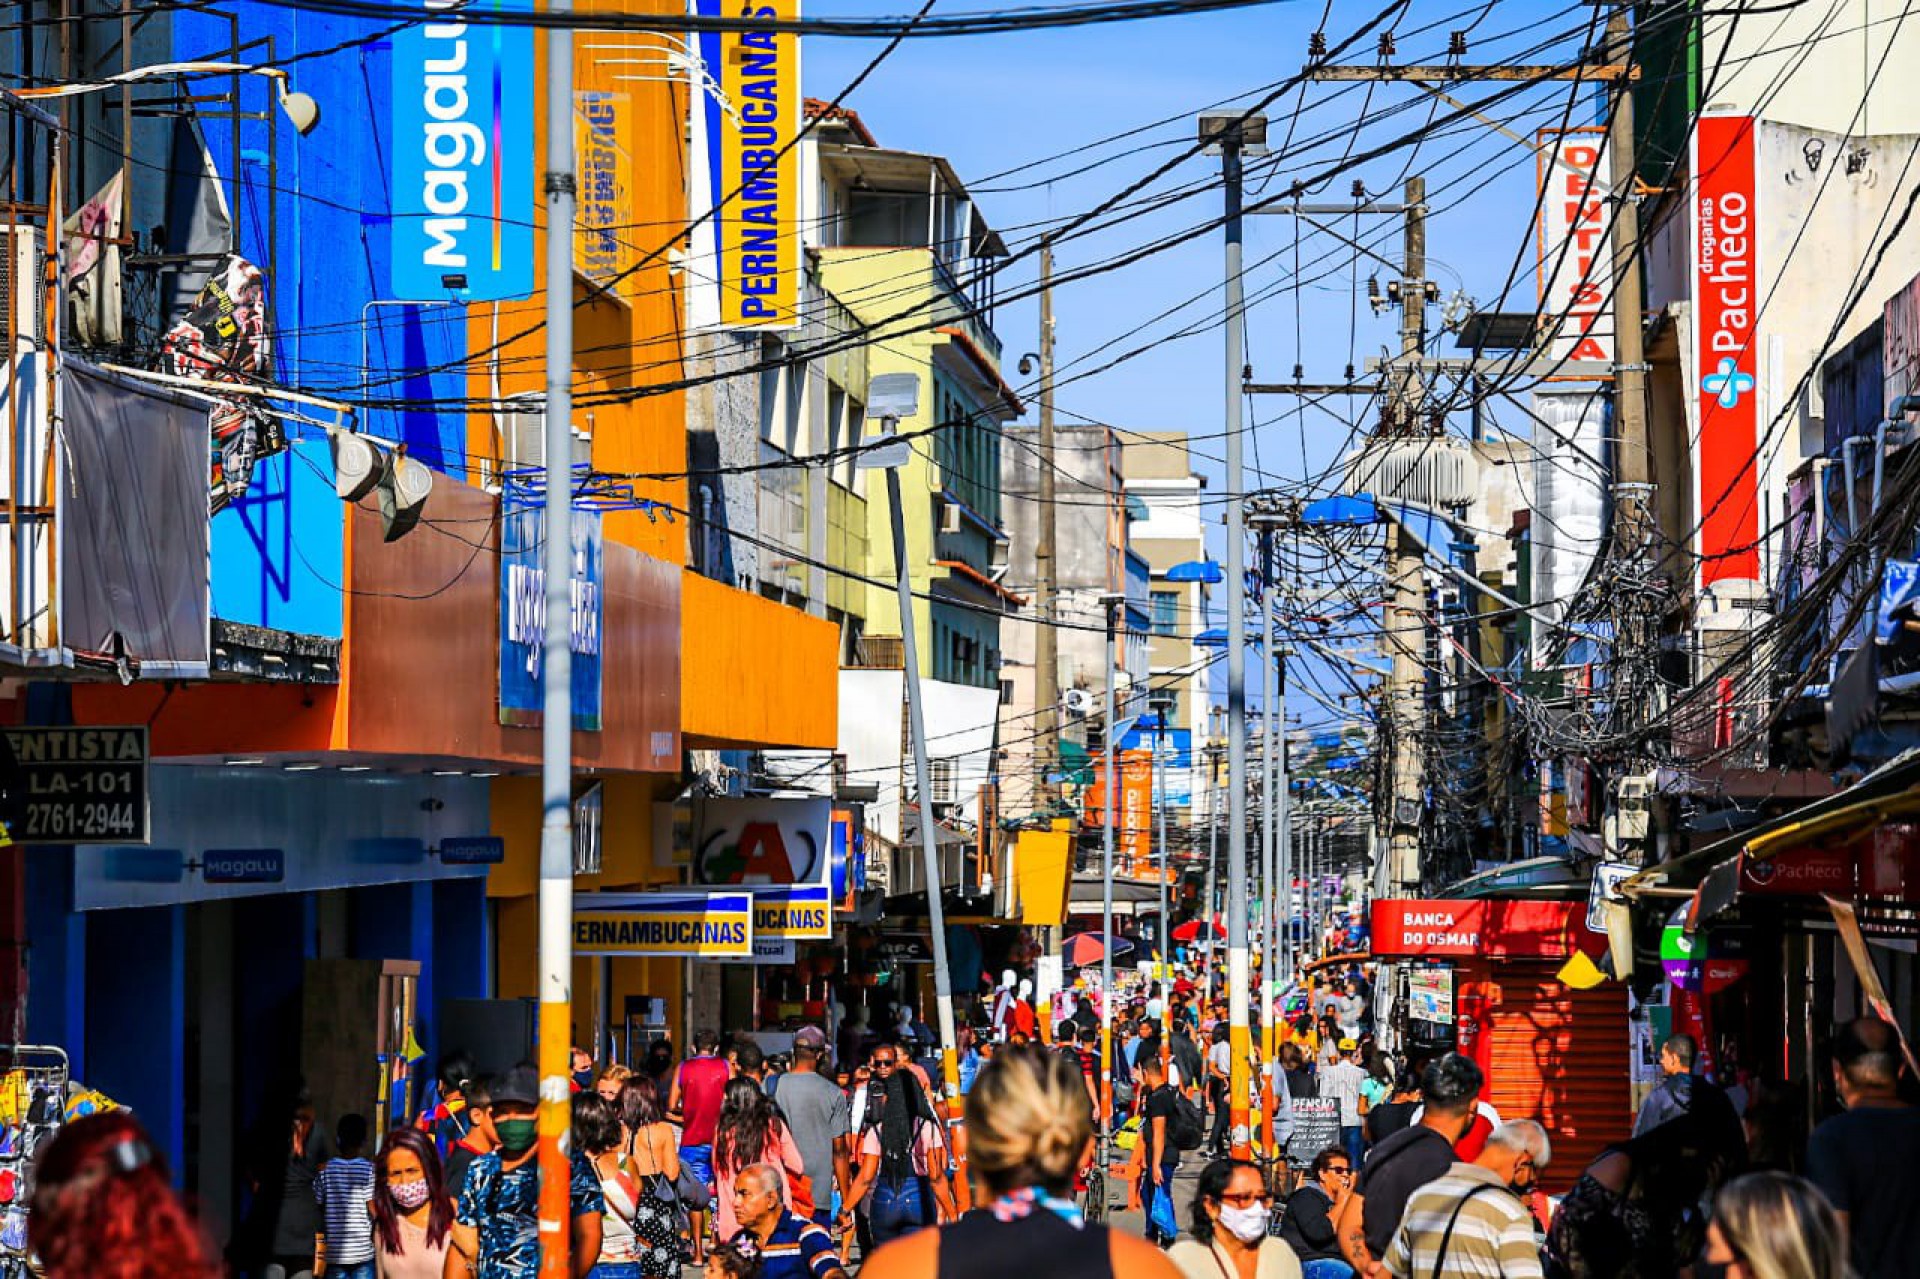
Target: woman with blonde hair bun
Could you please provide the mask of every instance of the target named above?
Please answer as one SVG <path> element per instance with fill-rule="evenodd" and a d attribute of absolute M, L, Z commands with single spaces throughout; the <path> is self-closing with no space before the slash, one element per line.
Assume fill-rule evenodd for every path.
<path fill-rule="evenodd" d="M 1070 1192 L 1076 1174 L 1092 1162 L 1094 1151 L 1092 1109 L 1080 1068 L 1063 1057 L 1029 1045 L 1006 1048 L 981 1070 L 965 1100 L 968 1147 L 980 1207 L 938 1230 L 922 1230 L 882 1247 L 861 1270 L 862 1279 L 1003 1279 L 1019 1275 L 1044 1276 L 1048 1279 L 1181 1279 L 1165 1255 L 1146 1240 L 1085 1221 Z"/>
<path fill-rule="evenodd" d="M 1831 1203 L 1807 1180 L 1785 1173 L 1769 1171 L 1749 1174 L 1730 1181 L 1717 1195 L 1703 1259 L 1693 1270 L 1700 1279 L 1848 1279 L 1848 1241 L 1845 1227 Z"/>

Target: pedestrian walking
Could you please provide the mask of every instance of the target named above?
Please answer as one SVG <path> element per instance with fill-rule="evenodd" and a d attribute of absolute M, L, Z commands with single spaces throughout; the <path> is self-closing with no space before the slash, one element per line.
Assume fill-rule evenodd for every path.
<path fill-rule="evenodd" d="M 1832 1043 L 1832 1075 L 1845 1111 L 1820 1123 L 1808 1143 L 1807 1174 L 1841 1215 L 1850 1235 L 1852 1264 L 1861 1279 L 1912 1274 L 1920 1251 L 1920 1212 L 1915 1211 L 1916 1193 L 1920 1191 L 1920 1112 L 1899 1096 L 1900 1050 L 1898 1031 L 1878 1018 L 1865 1016 L 1839 1028 Z"/>
<path fill-rule="evenodd" d="M 538 1270 L 540 1239 L 538 1211 L 537 1120 L 539 1093 L 537 1072 L 523 1064 L 508 1071 L 495 1082 L 492 1093 L 493 1123 L 501 1144 L 494 1150 L 473 1160 L 456 1206 L 452 1250 L 460 1255 L 447 1259 L 450 1274 L 471 1270 L 475 1279 L 534 1279 Z M 571 1155 L 568 1195 L 573 1279 L 583 1279 L 599 1255 L 605 1200 L 593 1170 L 583 1153 L 576 1148 Z"/>
<path fill-rule="evenodd" d="M 628 1168 L 639 1184 L 640 1194 L 633 1218 L 634 1249 L 643 1279 L 679 1279 L 684 1252 L 680 1226 L 681 1207 L 678 1190 L 681 1168 L 673 1126 L 665 1121 L 658 1085 L 644 1072 L 627 1080 L 621 1088 L 619 1111 Z"/>
<path fill-rule="evenodd" d="M 290 1120 L 279 1132 L 280 1141 L 267 1140 L 255 1173 L 254 1232 L 268 1245 L 260 1273 L 263 1279 L 311 1279 L 315 1255 L 315 1241 L 324 1228 L 313 1186 L 328 1153 L 324 1134 L 316 1130 L 315 1110 L 311 1098 L 302 1092 L 293 1098 Z"/>
<path fill-rule="evenodd" d="M 368 1138 L 368 1120 L 357 1112 L 341 1116 L 335 1128 L 335 1156 L 322 1167 L 315 1181 L 315 1197 L 323 1216 L 323 1246 L 314 1268 L 316 1276 L 324 1274 L 336 1279 L 374 1279 L 374 1251 L 371 1220 L 367 1207 L 375 1185 L 374 1165 L 364 1154 Z"/>
<path fill-rule="evenodd" d="M 498 1147 L 498 1137 L 493 1126 L 491 1107 L 491 1078 L 467 1080 L 463 1089 L 466 1116 L 469 1122 L 465 1133 L 451 1143 L 443 1160 L 445 1186 L 449 1197 L 457 1202 L 464 1185 L 467 1171 L 474 1159 Z"/>
<path fill-rule="evenodd" d="M 875 1247 L 954 1214 L 952 1192 L 946 1174 L 948 1160 L 943 1127 L 918 1080 L 901 1067 L 897 1049 L 889 1044 L 876 1051 L 871 1065 L 878 1085 L 867 1106 L 858 1144 L 859 1168 L 840 1219 L 847 1226 L 855 1209 L 871 1195 L 868 1216 Z M 974 1082 L 977 1093 L 992 1064 Z"/>
<path fill-rule="evenodd" d="M 1697 1055 L 1696 1041 L 1686 1033 L 1675 1033 L 1665 1040 L 1658 1056 L 1664 1077 L 1645 1100 L 1636 1118 L 1633 1134 L 1638 1137 L 1655 1127 L 1697 1107 L 1712 1107 L 1737 1116 L 1725 1094 L 1707 1080 L 1693 1073 Z"/>
<path fill-rule="evenodd" d="M 837 1213 L 837 1204 L 852 1187 L 850 1108 L 845 1094 L 821 1074 L 819 1069 L 825 1050 L 825 1035 L 816 1027 L 805 1027 L 795 1035 L 791 1069 L 771 1084 L 769 1091 L 785 1120 L 800 1155 L 816 1224 L 829 1228 Z"/>
<path fill-rule="evenodd" d="M 1361 1168 L 1353 1191 L 1339 1210 L 1336 1223 L 1343 1256 L 1356 1272 L 1365 1275 L 1387 1251 L 1412 1192 L 1443 1175 L 1455 1162 L 1453 1143 L 1473 1124 L 1475 1099 L 1484 1079 L 1476 1063 L 1457 1053 L 1448 1053 L 1429 1064 L 1422 1076 L 1423 1109 L 1420 1121 L 1378 1145 Z"/>
<path fill-rule="evenodd" d="M 455 1207 L 446 1190 L 441 1162 L 431 1136 L 416 1129 L 397 1129 L 389 1133 L 374 1163 L 374 1184 L 369 1206 L 373 1226 L 375 1274 L 381 1279 L 442 1279 Z"/>
<path fill-rule="evenodd" d="M 738 1247 L 729 1243 L 716 1245 L 709 1254 L 702 1268 L 702 1279 L 761 1279 L 762 1271 L 760 1252 L 751 1240 L 743 1239 Z"/>
<path fill-rule="evenodd" d="M 1544 1251 L 1545 1272 L 1553 1279 L 1668 1279 L 1697 1256 L 1705 1240 L 1706 1222 L 1703 1207 L 1726 1181 L 1741 1170 L 1745 1159 L 1743 1133 L 1704 1111 L 1693 1110 L 1600 1153 L 1560 1201 L 1548 1231 Z"/>
<path fill-rule="evenodd" d="M 1093 1158 L 1093 1113 L 1080 1078 L 1069 1062 L 1030 1046 L 1005 1050 L 984 1067 L 965 1103 L 972 1169 L 985 1195 L 987 1204 L 938 1229 L 909 1235 L 880 1249 L 862 1268 L 861 1279 L 1013 1279 L 1016 1275 L 1048 1279 L 1179 1279 L 1179 1271 L 1146 1240 L 1085 1220 L 1071 1194 L 1073 1179 Z"/>
<path fill-rule="evenodd" d="M 433 1138 L 437 1153 L 444 1159 L 455 1143 L 465 1136 L 472 1123 L 468 1093 L 469 1083 L 477 1072 L 466 1052 L 454 1051 L 441 1056 L 435 1075 L 436 1100 L 420 1112 L 415 1125 Z"/>
<path fill-rule="evenodd" d="M 1207 1146 L 1208 1152 L 1216 1158 L 1225 1157 L 1228 1151 L 1230 1120 L 1231 1052 L 1229 1023 L 1218 1020 L 1213 1029 L 1207 1064 L 1208 1101 L 1212 1109 L 1212 1124 Z"/>
<path fill-rule="evenodd" d="M 1409 1127 L 1420 1104 L 1419 1076 L 1410 1069 L 1402 1069 L 1394 1082 L 1392 1090 L 1384 1101 L 1369 1107 L 1362 1125 L 1364 1138 L 1369 1148 L 1378 1145 L 1392 1135 Z"/>
<path fill-rule="evenodd" d="M 608 1065 L 602 1070 L 594 1082 L 594 1091 L 611 1105 L 616 1104 L 622 1086 L 634 1073 L 631 1069 L 618 1063 Z"/>
<path fill-rule="evenodd" d="M 1455 1162 L 1446 1174 L 1413 1193 L 1383 1262 L 1385 1271 L 1402 1279 L 1538 1279 L 1542 1270 L 1533 1217 L 1526 1201 L 1538 1185 L 1538 1173 L 1548 1165 L 1552 1149 L 1541 1125 L 1521 1118 L 1496 1128 L 1475 1162 Z"/>
<path fill-rule="evenodd" d="M 1367 1073 L 1357 1062 L 1357 1042 L 1350 1038 L 1343 1038 L 1337 1042 L 1338 1054 L 1333 1063 L 1323 1069 L 1320 1076 L 1320 1095 L 1337 1100 L 1341 1142 L 1355 1166 L 1360 1163 L 1364 1150 L 1361 1127 L 1363 1118 L 1361 1108 L 1362 1090 L 1368 1078 Z"/>
<path fill-rule="evenodd" d="M 588 1279 L 640 1279 L 642 1248 L 635 1224 L 648 1189 L 627 1161 L 622 1123 L 615 1106 L 597 1091 L 574 1095 L 571 1119 L 572 1148 L 585 1155 L 603 1197 L 600 1245 Z"/>
<path fill-rule="evenodd" d="M 802 1217 L 810 1219 L 815 1207 L 805 1173 L 803 1159 L 779 1110 L 757 1081 L 745 1075 L 728 1082 L 713 1144 L 713 1169 L 715 1181 L 716 1239 L 732 1239 L 740 1227 L 733 1210 L 734 1181 L 740 1171 L 753 1164 L 768 1163 L 783 1171 L 783 1204 Z"/>
<path fill-rule="evenodd" d="M 712 1164 L 712 1145 L 726 1086 L 732 1075 L 728 1063 L 718 1056 L 719 1036 L 713 1029 L 700 1029 L 693 1036 L 694 1053 L 681 1063 L 671 1085 L 668 1100 L 668 1119 L 682 1124 L 679 1158 L 692 1178 L 711 1192 L 715 1185 Z M 702 1211 L 692 1211 L 693 1264 L 703 1264 L 706 1214 Z"/>
<path fill-rule="evenodd" d="M 1167 1216 L 1172 1218 L 1171 1199 L 1180 1153 L 1173 1130 L 1176 1123 L 1179 1103 L 1178 1090 L 1169 1083 L 1165 1069 L 1158 1056 L 1143 1056 L 1139 1071 L 1142 1081 L 1142 1168 L 1138 1193 L 1142 1203 L 1148 1208 L 1147 1239 L 1163 1248 L 1173 1242 L 1174 1236 L 1155 1223 L 1155 1198 L 1165 1195 L 1169 1201 Z"/>
<path fill-rule="evenodd" d="M 790 1209 L 785 1204 L 786 1176 L 782 1169 L 768 1163 L 757 1162 L 744 1168 L 733 1179 L 733 1203 L 728 1215 L 738 1223 L 738 1231 L 727 1239 L 726 1248 L 743 1256 L 758 1256 L 760 1279 L 848 1279 L 828 1230 Z"/>
<path fill-rule="evenodd" d="M 1300 1262 L 1304 1279 L 1351 1279 L 1355 1272 L 1342 1255 L 1334 1222 L 1353 1189 L 1356 1167 L 1344 1148 L 1336 1146 L 1318 1152 L 1309 1167 L 1307 1177 L 1286 1201 L 1279 1236 L 1289 1245 Z"/>
<path fill-rule="evenodd" d="M 1286 1242 L 1269 1234 L 1270 1198 L 1258 1167 L 1247 1161 L 1221 1160 L 1210 1163 L 1201 1171 L 1192 1206 L 1191 1237 L 1176 1242 L 1167 1254 L 1185 1279 L 1302 1279 L 1302 1265 Z"/>
<path fill-rule="evenodd" d="M 61 1127 L 39 1154 L 27 1226 L 27 1248 L 38 1260 L 42 1279 L 213 1279 L 221 1273 L 221 1259 L 172 1186 L 167 1166 L 131 1112 L 113 1111 L 80 1118 Z"/>
<path fill-rule="evenodd" d="M 1790 1174 L 1770 1171 L 1746 1174 L 1729 1182 L 1716 1198 L 1704 1256 L 1694 1267 L 1696 1279 L 1849 1279 L 1847 1229 L 1842 1216 L 1812 1183 Z"/>

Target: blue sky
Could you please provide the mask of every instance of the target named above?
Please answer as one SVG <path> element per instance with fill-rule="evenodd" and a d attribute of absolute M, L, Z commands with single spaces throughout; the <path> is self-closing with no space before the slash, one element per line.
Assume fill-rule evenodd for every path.
<path fill-rule="evenodd" d="M 1250 102 L 1299 71 L 1316 27 L 1336 46 L 1377 12 L 1374 4 L 1284 3 L 1224 13 L 1015 35 L 906 41 L 848 100 L 885 146 L 945 154 L 1016 252 L 1032 243 L 1043 219 L 1069 217 L 1111 196 L 1173 156 L 1195 134 L 1194 114 L 1225 99 Z M 1149 352 L 1059 389 L 1060 421 L 1096 420 L 1131 429 L 1184 429 L 1198 436 L 1195 461 L 1218 497 L 1222 426 L 1221 240 L 1217 230 L 1129 266 L 1056 289 L 1057 356 L 1065 378 L 1145 343 Z M 1355 177 L 1393 201 L 1410 165 L 1429 185 L 1429 271 L 1446 297 L 1458 290 L 1490 306 L 1520 264 L 1507 309 L 1530 309 L 1536 297 L 1531 229 L 1536 174 L 1530 151 L 1478 124 L 1462 123 L 1411 151 L 1404 147 L 1358 165 L 1306 199 L 1344 203 Z M 1306 227 L 1297 241 L 1303 287 L 1294 287 L 1295 219 L 1267 216 L 1247 220 L 1248 355 L 1257 381 L 1290 381 L 1297 361 L 1308 381 L 1334 381 L 1396 341 L 1396 313 L 1373 314 L 1365 301 L 1367 277 L 1393 278 L 1391 270 Z M 1276 144 L 1292 131 L 1299 150 L 1264 190 L 1270 195 L 1452 111 L 1408 86 L 1318 84 L 1289 91 L 1266 109 Z M 1450 31 L 1471 30 L 1466 62 L 1563 61 L 1584 45 L 1594 6 L 1580 2 L 1415 3 L 1391 20 L 1400 63 L 1444 61 Z M 1248 449 L 1249 485 L 1286 484 L 1321 474 L 1347 447 L 1353 426 L 1346 404 L 1300 410 L 1286 397 L 1257 397 Z M 1217 183 L 1157 212 L 1060 246 L 1055 272 L 1062 275 L 1174 237 L 1220 212 Z M 1486 110 L 1523 134 L 1561 123 L 1592 124 L 1598 111 L 1590 92 L 1574 102 L 1566 86 L 1528 88 Z M 802 77 L 810 96 L 833 98 L 879 50 L 874 42 L 809 38 Z M 1026 300 L 1002 306 L 996 318 L 1012 380 L 1020 352 L 1037 349 L 1037 306 Z M 997 181 L 990 175 L 1170 117 L 1135 137 Z M 1149 190 L 1166 193 L 1218 176 L 1218 160 L 1194 156 Z M 1367 217 L 1358 237 L 1397 263 L 1400 233 L 1396 218 Z M 999 286 L 1002 297 L 1033 282 L 1037 258 L 1013 264 Z M 901 13 L 901 0 L 832 4 L 831 13 Z M 1375 62 L 1375 35 L 1367 35 L 1342 62 Z M 1478 83 L 1454 91 L 1471 104 L 1498 90 Z M 1200 300 L 1156 324 L 1154 315 L 1197 294 Z M 1079 176 L 1066 172 L 1098 158 L 1112 161 Z M 1515 413 L 1502 423 L 1523 433 Z"/>

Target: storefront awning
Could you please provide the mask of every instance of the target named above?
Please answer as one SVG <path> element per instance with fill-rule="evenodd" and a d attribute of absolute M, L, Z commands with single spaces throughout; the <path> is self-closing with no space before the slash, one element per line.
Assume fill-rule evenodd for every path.
<path fill-rule="evenodd" d="M 1648 868 L 1622 881 L 1616 891 L 1629 898 L 1689 896 L 1720 867 L 1734 864 L 1743 851 L 1751 858 L 1766 858 L 1811 843 L 1843 839 L 1891 817 L 1920 813 L 1920 749 L 1908 751 L 1843 791 L 1811 801 L 1803 807 Z"/>
<path fill-rule="evenodd" d="M 1113 882 L 1112 894 L 1115 915 L 1132 916 L 1138 906 L 1150 905 L 1157 911 L 1160 890 L 1157 885 L 1143 884 L 1116 878 Z M 1097 875 L 1077 875 L 1073 878 L 1068 909 L 1069 915 L 1097 915 L 1103 912 L 1104 879 Z"/>

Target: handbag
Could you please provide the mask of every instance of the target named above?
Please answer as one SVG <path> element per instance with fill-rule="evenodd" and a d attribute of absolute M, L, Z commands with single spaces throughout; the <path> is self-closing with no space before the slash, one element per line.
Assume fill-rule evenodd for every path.
<path fill-rule="evenodd" d="M 1164 1237 L 1177 1238 L 1179 1234 L 1178 1223 L 1169 1189 L 1165 1186 L 1154 1186 L 1152 1194 L 1149 1221 Z"/>

